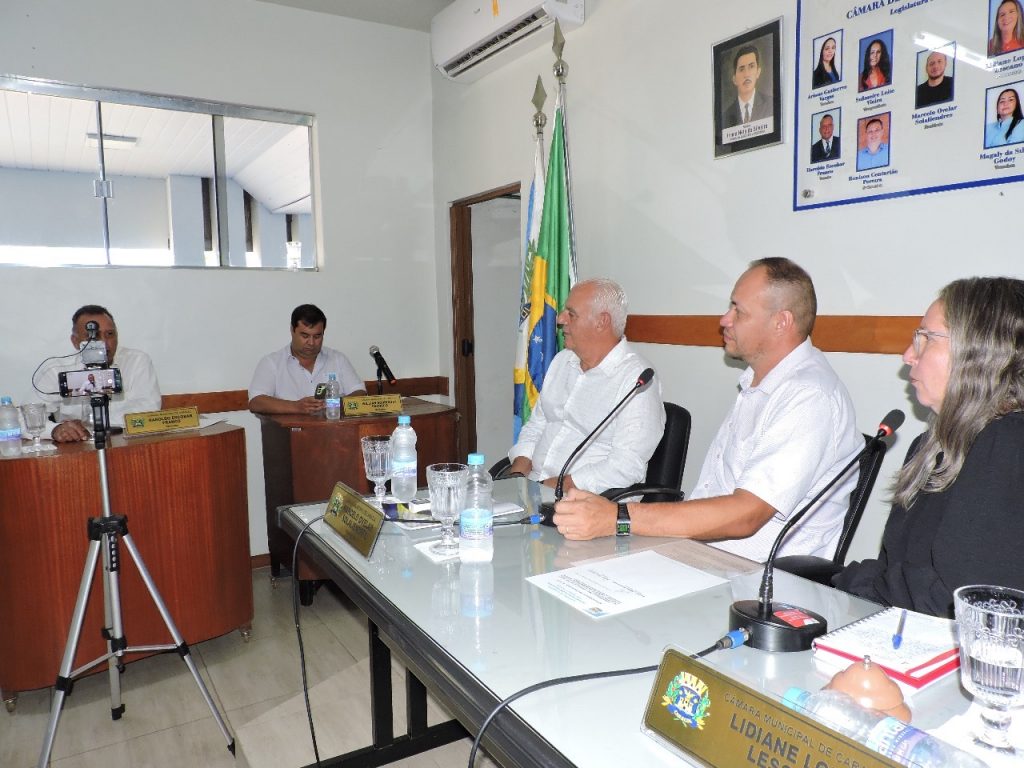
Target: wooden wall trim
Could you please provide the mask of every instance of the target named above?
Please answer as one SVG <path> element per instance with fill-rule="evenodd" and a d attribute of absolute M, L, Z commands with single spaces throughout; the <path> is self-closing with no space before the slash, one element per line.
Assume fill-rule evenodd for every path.
<path fill-rule="evenodd" d="M 162 396 L 162 407 L 166 409 L 178 407 L 197 406 L 200 413 L 216 413 L 248 410 L 248 394 L 247 390 L 226 391 L 195 393 L 167 394 Z M 398 393 L 404 396 L 439 395 L 447 396 L 449 392 L 449 381 L 447 376 L 436 376 L 400 379 L 394 387 L 384 382 L 384 393 Z M 363 382 L 367 392 L 376 393 L 376 379 Z"/>
<path fill-rule="evenodd" d="M 822 351 L 886 354 L 902 354 L 909 344 L 913 330 L 919 326 L 920 318 L 916 316 L 818 316 L 811 341 Z M 629 315 L 625 334 L 631 341 L 674 345 L 719 347 L 722 343 L 718 315 Z"/>

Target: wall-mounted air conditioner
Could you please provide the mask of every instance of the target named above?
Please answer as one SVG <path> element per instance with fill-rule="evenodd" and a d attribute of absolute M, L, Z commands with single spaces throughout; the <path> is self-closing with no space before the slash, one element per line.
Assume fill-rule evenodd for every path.
<path fill-rule="evenodd" d="M 438 70 L 451 79 L 468 82 L 475 80 L 513 58 L 551 41 L 550 28 L 557 18 L 565 34 L 584 22 L 584 0 L 456 0 L 432 18 L 431 41 L 434 63 Z M 543 29 L 549 29 L 549 34 L 540 34 Z"/>

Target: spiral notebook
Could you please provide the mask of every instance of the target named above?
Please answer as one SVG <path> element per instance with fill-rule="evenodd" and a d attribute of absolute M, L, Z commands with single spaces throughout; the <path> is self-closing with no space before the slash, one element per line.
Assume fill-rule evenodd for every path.
<path fill-rule="evenodd" d="M 899 649 L 894 649 L 892 639 L 900 620 L 902 609 L 891 607 L 835 630 L 815 640 L 813 653 L 816 658 L 831 666 L 846 666 L 867 656 L 893 679 L 915 691 L 923 688 L 957 670 L 961 665 L 954 621 L 914 612 L 908 611 Z"/>

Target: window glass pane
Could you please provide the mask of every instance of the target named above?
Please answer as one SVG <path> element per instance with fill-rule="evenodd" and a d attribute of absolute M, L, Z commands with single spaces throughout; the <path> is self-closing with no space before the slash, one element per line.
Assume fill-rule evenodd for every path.
<path fill-rule="evenodd" d="M 114 196 L 108 202 L 111 264 L 127 265 L 170 266 L 217 266 L 219 262 L 214 241 L 208 244 L 204 234 L 212 229 L 208 221 L 213 212 L 208 203 L 204 205 L 203 180 L 214 178 L 212 116 L 152 107 L 103 103 L 102 110 L 104 157 L 107 177 L 113 184 Z"/>
<path fill-rule="evenodd" d="M 316 263 L 312 214 L 309 127 L 225 116 L 224 123 L 225 164 L 228 182 L 230 263 L 267 267 L 313 268 Z M 251 198 L 246 216 L 246 192 Z M 247 238 L 251 243 L 251 249 L 246 249 Z"/>
<path fill-rule="evenodd" d="M 93 88 L 0 75 L 0 262 L 45 266 L 62 265 L 218 266 L 316 268 L 311 196 L 310 116 L 264 108 L 236 106 L 182 98 Z"/>
<path fill-rule="evenodd" d="M 92 101 L 4 90 L 0 90 L 0 262 L 44 266 L 106 263 L 100 220 L 100 201 L 93 196 L 93 181 L 99 177 L 97 149 L 89 144 L 88 133 L 95 134 L 96 103 Z"/>

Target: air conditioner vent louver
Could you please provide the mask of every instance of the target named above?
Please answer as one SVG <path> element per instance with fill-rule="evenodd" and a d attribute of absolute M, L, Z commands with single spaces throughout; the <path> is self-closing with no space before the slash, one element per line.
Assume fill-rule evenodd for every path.
<path fill-rule="evenodd" d="M 550 42 L 550 31 L 556 19 L 566 35 L 584 23 L 586 0 L 501 0 L 500 4 L 489 0 L 453 0 L 431 21 L 431 49 L 433 62 L 438 71 L 448 78 L 464 82 L 472 82 L 497 69 L 506 63 Z"/>
<path fill-rule="evenodd" d="M 499 33 L 463 56 L 445 65 L 444 70 L 450 76 L 454 76 L 468 67 L 478 63 L 497 53 L 514 42 L 535 33 L 544 27 L 550 20 L 545 11 L 541 9 L 510 28 Z"/>

